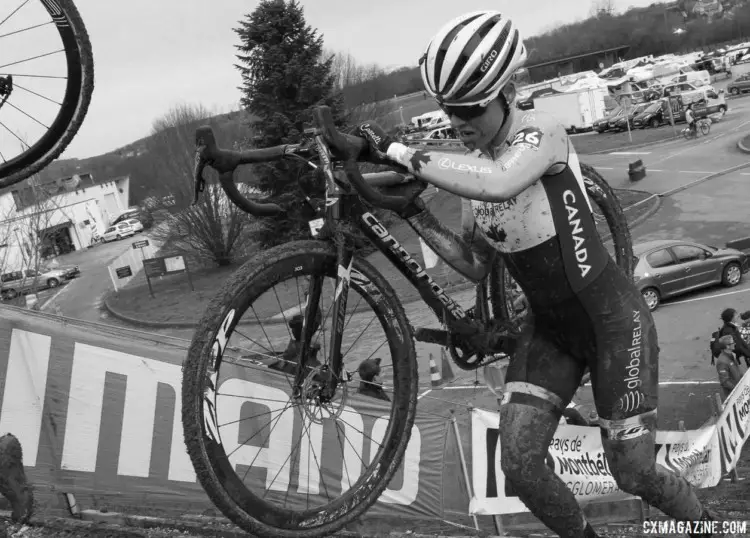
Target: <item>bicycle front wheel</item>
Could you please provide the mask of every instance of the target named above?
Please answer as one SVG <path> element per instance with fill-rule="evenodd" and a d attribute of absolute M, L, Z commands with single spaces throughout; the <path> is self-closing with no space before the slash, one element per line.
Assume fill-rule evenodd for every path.
<path fill-rule="evenodd" d="M 89 38 L 81 16 L 72 0 L 15 0 L 15 6 L 4 2 L 2 7 L 8 12 L 0 14 L 0 137 L 0 188 L 11 186 L 40 171 L 63 152 L 77 133 L 87 113 L 94 85 L 93 57 Z"/>
<path fill-rule="evenodd" d="M 700 123 L 699 128 L 700 131 L 703 136 L 705 136 L 709 134 L 711 129 L 710 124 L 708 121 L 704 121 Z"/>
<path fill-rule="evenodd" d="M 316 390 L 321 375 L 327 373 L 331 327 L 330 321 L 337 270 L 335 246 L 319 241 L 296 241 L 265 251 L 244 264 L 224 285 L 211 302 L 195 334 L 183 369 L 182 418 L 186 445 L 200 483 L 222 513 L 246 531 L 259 536 L 312 537 L 329 535 L 359 516 L 376 501 L 398 469 L 411 434 L 416 411 L 417 363 L 410 326 L 402 307 L 389 283 L 367 262 L 358 258 L 354 262 L 341 350 L 344 357 L 344 371 L 339 374 L 335 398 L 324 401 Z M 321 345 L 316 360 L 307 362 L 301 386 L 297 384 L 299 349 L 294 347 L 302 328 L 293 319 L 306 308 L 315 308 L 305 294 L 313 282 L 322 285 L 311 351 L 317 342 Z"/>

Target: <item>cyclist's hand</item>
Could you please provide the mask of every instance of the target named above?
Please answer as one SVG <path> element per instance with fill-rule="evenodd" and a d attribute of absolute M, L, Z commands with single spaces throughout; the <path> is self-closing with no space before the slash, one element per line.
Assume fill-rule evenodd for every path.
<path fill-rule="evenodd" d="M 367 141 L 369 151 L 363 155 L 368 161 L 378 163 L 386 163 L 389 161 L 386 155 L 388 148 L 394 141 L 376 122 L 364 122 L 355 129 L 354 134 L 362 138 Z"/>

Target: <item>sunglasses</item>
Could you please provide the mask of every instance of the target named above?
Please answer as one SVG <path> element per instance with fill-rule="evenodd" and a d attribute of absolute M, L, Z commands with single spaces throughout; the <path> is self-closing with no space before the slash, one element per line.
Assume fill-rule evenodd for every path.
<path fill-rule="evenodd" d="M 464 121 L 471 121 L 483 115 L 486 110 L 487 105 L 483 104 L 470 105 L 466 106 L 458 106 L 444 105 L 438 105 L 449 117 L 454 116 Z"/>

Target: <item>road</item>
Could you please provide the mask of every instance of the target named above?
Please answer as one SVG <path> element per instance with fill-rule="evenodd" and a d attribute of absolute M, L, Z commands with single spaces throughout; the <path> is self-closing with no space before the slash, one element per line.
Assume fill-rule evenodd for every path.
<path fill-rule="evenodd" d="M 43 311 L 55 313 L 72 318 L 98 322 L 102 320 L 99 306 L 102 296 L 113 288 L 107 267 L 111 261 L 130 248 L 133 241 L 144 238 L 145 234 L 139 234 L 125 240 L 101 244 L 85 250 L 77 251 L 56 258 L 60 265 L 78 265 L 81 271 L 81 275 L 63 287 L 57 292 L 39 299 Z"/>

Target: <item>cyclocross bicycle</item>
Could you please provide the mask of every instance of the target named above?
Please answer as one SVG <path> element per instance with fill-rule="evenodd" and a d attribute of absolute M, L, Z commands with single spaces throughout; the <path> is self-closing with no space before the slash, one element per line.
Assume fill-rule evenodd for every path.
<path fill-rule="evenodd" d="M 0 10 L 0 188 L 11 186 L 40 171 L 63 152 L 77 133 L 87 113 L 94 85 L 93 58 L 89 38 L 82 19 L 72 0 L 15 0 L 11 2 L 3 1 Z"/>
<path fill-rule="evenodd" d="M 220 150 L 209 126 L 196 131 L 195 201 L 204 188 L 218 188 L 203 181 L 206 165 L 219 172 L 218 183 L 233 203 L 257 218 L 284 212 L 284 208 L 246 198 L 250 191 L 234 182 L 233 172 L 240 165 L 290 158 L 304 159 L 321 177 L 320 202 L 311 197 L 310 180 L 298 181 L 309 199 L 314 239 L 294 241 L 257 253 L 225 282 L 200 320 L 183 366 L 182 417 L 186 445 L 200 483 L 216 506 L 238 526 L 259 536 L 306 537 L 329 535 L 359 516 L 378 499 L 398 470 L 411 435 L 419 387 L 416 342 L 446 345 L 455 364 L 466 370 L 476 370 L 511 353 L 518 330 L 507 305 L 505 267 L 497 260 L 489 277 L 468 293 L 449 296 L 380 221 L 374 208 L 385 208 L 401 216 L 440 255 L 440 244 L 432 239 L 442 226 L 420 201 L 426 184 L 401 170 L 362 175 L 355 160 L 334 158 L 326 141 L 344 136 L 336 131 L 328 107 L 314 109 L 315 127 L 304 132 L 313 142 L 240 152 Z M 613 231 L 617 262 L 632 275 L 632 248 L 624 215 L 610 186 L 589 167 L 585 167 L 587 189 Z M 409 318 L 393 287 L 397 277 L 410 281 L 430 310 L 410 308 Z M 398 273 L 384 275 L 359 253 L 363 235 Z M 375 414 L 362 405 L 371 386 L 380 388 L 382 411 Z M 411 322 L 429 312 L 437 318 L 437 327 L 413 328 Z M 419 226 L 408 216 L 427 211 Z M 349 143 L 363 147 L 363 139 L 349 138 Z"/>

